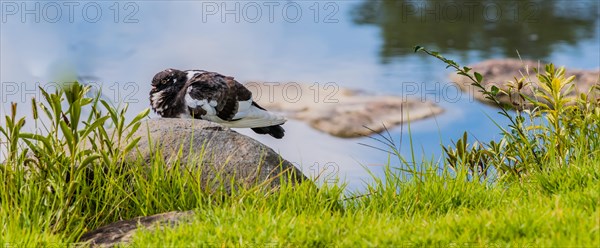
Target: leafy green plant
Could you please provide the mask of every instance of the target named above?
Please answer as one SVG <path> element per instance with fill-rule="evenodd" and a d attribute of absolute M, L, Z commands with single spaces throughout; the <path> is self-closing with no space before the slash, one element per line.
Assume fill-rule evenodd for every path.
<path fill-rule="evenodd" d="M 32 118 L 41 129 L 33 133 L 22 131 L 25 121 L 25 117 L 16 120 L 16 104 L 13 103 L 10 116 L 6 116 L 6 127 L 0 127 L 0 132 L 8 142 L 7 149 L 8 155 L 0 171 L 4 187 L 0 195 L 0 200 L 3 209 L 21 209 L 20 220 L 37 227 L 47 227 L 47 231 L 56 232 L 80 230 L 90 217 L 81 214 L 104 204 L 88 196 L 98 190 L 96 184 L 103 182 L 97 178 L 117 169 L 122 158 L 133 149 L 139 140 L 124 134 L 126 130 L 130 134 L 140 127 L 140 120 L 149 114 L 149 109 L 142 112 L 129 122 L 125 118 L 126 106 L 120 112 L 98 97 L 92 98 L 84 96 L 91 88 L 75 83 L 71 83 L 53 93 L 49 93 L 40 88 L 43 98 L 43 102 L 32 101 Z M 116 126 L 113 132 L 106 129 L 110 125 Z M 48 120 L 37 124 L 42 117 Z M 88 111 L 87 118 L 83 117 L 84 111 Z"/>
<path fill-rule="evenodd" d="M 510 124 L 507 129 L 498 126 L 504 137 L 498 142 L 481 143 L 476 142 L 469 147 L 466 134 L 451 147 L 443 148 L 447 158 L 447 162 L 450 167 L 455 168 L 459 165 L 464 166 L 470 170 L 473 175 L 477 174 L 486 177 L 488 168 L 493 168 L 499 173 L 499 177 L 510 178 L 520 178 L 532 173 L 551 170 L 557 167 L 570 166 L 581 163 L 585 164 L 589 156 L 597 156 L 600 151 L 600 143 L 598 137 L 600 130 L 600 119 L 598 113 L 600 109 L 597 98 L 598 86 L 593 87 L 589 92 L 574 97 L 570 94 L 574 89 L 574 76 L 565 79 L 565 69 L 561 67 L 557 69 L 552 64 L 546 65 L 544 71 L 539 71 L 534 67 L 537 81 L 529 82 L 525 76 L 512 82 L 507 82 L 506 90 L 493 86 L 488 89 L 483 85 L 484 79 L 482 75 L 468 67 L 462 67 L 455 62 L 445 58 L 438 53 L 430 51 L 422 47 L 416 46 L 415 52 L 421 51 L 442 61 L 449 67 L 454 68 L 457 74 L 462 75 L 470 79 L 473 85 L 489 100 L 500 108 L 500 114 L 509 120 Z M 516 101 L 512 104 L 502 103 L 498 97 L 499 93 L 510 95 L 515 92 L 521 101 Z M 527 86 L 533 86 L 534 92 L 533 97 L 526 94 L 521 90 Z M 523 108 L 523 101 L 532 106 L 532 108 Z"/>
<path fill-rule="evenodd" d="M 487 178 L 492 161 L 496 155 L 503 148 L 504 144 L 489 143 L 490 149 L 486 149 L 484 144 L 475 141 L 471 146 L 468 142 L 468 136 L 466 132 L 464 132 L 463 137 L 454 144 L 454 149 L 450 146 L 442 148 L 447 157 L 446 159 L 447 165 L 455 171 L 460 171 L 464 170 L 468 172 L 470 176 L 478 180 L 481 180 Z"/>

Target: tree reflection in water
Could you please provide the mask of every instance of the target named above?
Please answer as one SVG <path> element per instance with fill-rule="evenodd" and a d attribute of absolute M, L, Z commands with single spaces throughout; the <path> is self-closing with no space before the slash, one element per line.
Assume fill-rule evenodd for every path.
<path fill-rule="evenodd" d="M 391 58 L 411 53 L 414 45 L 423 45 L 443 53 L 452 51 L 465 56 L 467 52 L 475 50 L 485 57 L 499 56 L 515 57 L 517 49 L 524 58 L 541 59 L 547 58 L 555 45 L 562 44 L 574 45 L 579 41 L 593 38 L 597 33 L 598 9 L 598 2 L 594 0 L 576 1 L 536 1 L 532 0 L 516 1 L 430 0 L 417 1 L 389 0 L 374 1 L 364 0 L 353 9 L 352 14 L 353 21 L 357 24 L 380 26 L 383 43 L 379 54 L 383 63 L 388 63 Z"/>

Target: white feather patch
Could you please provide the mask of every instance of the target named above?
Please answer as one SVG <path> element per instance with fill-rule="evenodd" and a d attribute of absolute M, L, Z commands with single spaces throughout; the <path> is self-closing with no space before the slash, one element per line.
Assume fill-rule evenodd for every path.
<path fill-rule="evenodd" d="M 158 109 L 159 103 L 162 102 L 162 92 L 158 92 L 153 94 L 151 99 L 152 105 L 155 109 Z"/>
<path fill-rule="evenodd" d="M 250 109 L 252 105 L 253 99 L 249 99 L 251 100 L 243 101 L 239 101 L 238 104 L 238 110 L 236 114 L 233 118 L 233 119 L 237 119 L 242 118 L 242 117 L 247 115 L 247 113 Z"/>
<path fill-rule="evenodd" d="M 189 70 L 191 71 L 187 71 L 187 73 L 186 77 L 188 81 L 193 78 L 193 77 L 197 75 L 205 72 L 206 71 L 196 70 Z"/>
<path fill-rule="evenodd" d="M 216 115 L 216 111 L 214 107 L 210 104 L 208 100 L 204 99 L 193 99 L 189 93 L 193 87 L 189 87 L 185 96 L 185 101 L 187 106 L 193 109 L 199 107 L 200 107 L 206 111 L 206 115 Z"/>

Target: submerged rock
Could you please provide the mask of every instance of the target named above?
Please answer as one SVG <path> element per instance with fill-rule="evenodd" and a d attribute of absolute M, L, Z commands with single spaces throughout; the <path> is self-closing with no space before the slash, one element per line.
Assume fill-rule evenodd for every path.
<path fill-rule="evenodd" d="M 495 86 L 503 90 L 508 91 L 506 84 L 510 81 L 516 81 L 515 78 L 519 79 L 524 76 L 529 80 L 538 82 L 533 68 L 538 68 L 538 71 L 543 72 L 546 64 L 530 60 L 506 59 L 491 59 L 470 66 L 474 72 L 480 73 L 484 78 L 482 85 L 488 89 Z M 588 93 L 593 86 L 599 87 L 600 79 L 600 70 L 588 70 L 566 69 L 565 74 L 565 78 L 575 75 L 575 88 L 570 94 Z M 472 81 L 466 77 L 453 73 L 449 78 L 464 91 L 473 95 L 476 99 L 488 104 L 492 104 L 478 89 L 471 85 Z M 497 98 L 503 103 L 512 105 L 518 108 L 530 108 L 532 104 L 522 104 L 516 93 L 511 96 L 500 93 Z M 521 92 L 528 96 L 533 97 L 535 84 L 530 84 L 530 86 L 525 86 Z M 558 68 L 560 66 L 554 65 Z"/>
<path fill-rule="evenodd" d="M 267 181 L 271 187 L 278 187 L 281 178 L 288 179 L 292 182 L 299 182 L 306 179 L 301 172 L 288 161 L 282 158 L 270 148 L 251 138 L 215 123 L 196 119 L 182 119 L 158 118 L 145 121 L 132 137 L 141 137 L 136 151 L 139 151 L 128 159 L 135 160 L 141 159 L 146 162 L 150 162 L 152 157 L 156 156 L 157 148 L 159 148 L 163 159 L 170 165 L 180 158 L 180 165 L 194 168 L 201 171 L 204 184 L 213 182 L 217 184 L 222 183 L 225 189 L 230 189 L 231 178 L 239 185 L 259 184 Z"/>
<path fill-rule="evenodd" d="M 413 121 L 429 117 L 443 112 L 442 108 L 431 102 L 391 95 L 377 95 L 339 87 L 335 84 L 315 85 L 292 83 L 280 83 L 250 82 L 245 85 L 252 91 L 254 99 L 260 105 L 272 111 L 279 111 L 291 118 L 297 119 L 305 122 L 315 129 L 328 133 L 334 136 L 347 138 L 363 136 L 373 134 L 373 131 L 380 132 L 392 127 L 409 121 Z"/>

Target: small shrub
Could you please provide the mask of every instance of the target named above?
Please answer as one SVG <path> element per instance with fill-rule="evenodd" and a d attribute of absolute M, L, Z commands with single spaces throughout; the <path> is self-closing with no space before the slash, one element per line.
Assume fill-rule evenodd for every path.
<path fill-rule="evenodd" d="M 125 155 L 133 149 L 139 140 L 129 136 L 141 126 L 140 121 L 150 113 L 148 109 L 140 113 L 132 121 L 126 121 L 125 114 L 127 105 L 119 111 L 98 97 L 90 98 L 85 95 L 91 89 L 74 82 L 53 93 L 49 93 L 40 88 L 44 102 L 32 101 L 32 119 L 38 129 L 33 133 L 23 131 L 25 117 L 17 119 L 16 104 L 12 104 L 11 115 L 5 117 L 6 125 L 0 127 L 0 139 L 6 141 L 7 159 L 0 166 L 0 178 L 2 182 L 0 197 L 2 211 L 15 211 L 11 216 L 10 222 L 18 223 L 23 226 L 31 226 L 44 232 L 55 233 L 71 233 L 71 237 L 75 237 L 88 226 L 104 219 L 113 209 L 106 208 L 106 202 L 117 202 L 121 199 L 111 198 L 109 190 L 113 189 L 107 175 L 120 175 L 126 168 L 120 163 Z M 114 131 L 107 130 L 112 126 Z M 117 197 L 121 194 L 113 194 Z"/>
<path fill-rule="evenodd" d="M 597 84 L 589 92 L 573 97 L 569 94 L 574 90 L 574 76 L 565 79 L 565 68 L 557 68 L 552 64 L 546 65 L 544 71 L 534 70 L 537 81 L 529 82 L 525 76 L 512 82 L 507 82 L 508 93 L 494 86 L 488 89 L 482 84 L 484 79 L 482 75 L 476 72 L 471 72 L 471 68 L 459 66 L 456 62 L 445 58 L 438 53 L 416 46 L 415 52 L 422 51 L 442 61 L 449 67 L 472 81 L 472 85 L 481 91 L 486 98 L 496 104 L 500 109 L 499 113 L 510 121 L 508 129 L 498 126 L 504 136 L 497 142 L 467 144 L 467 133 L 453 145 L 444 148 L 447 165 L 454 169 L 465 168 L 474 178 L 487 177 L 490 167 L 496 171 L 498 177 L 508 180 L 519 180 L 533 173 L 547 173 L 558 168 L 577 166 L 594 166 L 594 161 L 600 154 L 600 103 L 599 98 L 600 88 Z M 501 103 L 497 96 L 500 93 L 511 95 L 516 92 L 520 101 L 514 101 L 513 105 Z M 534 83 L 534 96 L 529 96 L 521 92 L 523 88 Z M 534 107 L 530 109 L 522 109 L 522 100 Z"/>

